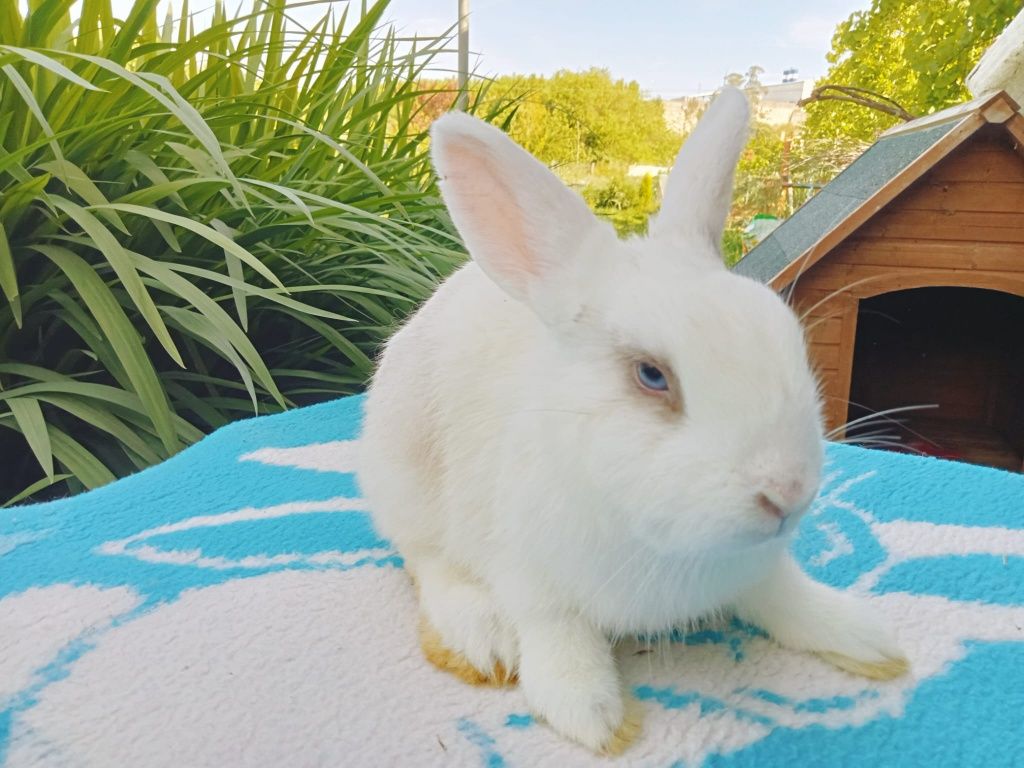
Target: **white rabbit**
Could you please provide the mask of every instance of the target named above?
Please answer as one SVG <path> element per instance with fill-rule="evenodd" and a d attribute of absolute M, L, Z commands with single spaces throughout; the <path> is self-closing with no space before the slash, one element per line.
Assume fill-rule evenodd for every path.
<path fill-rule="evenodd" d="M 774 291 L 725 269 L 718 247 L 730 202 L 734 168 L 745 141 L 750 116 L 741 91 L 725 88 L 679 153 L 660 212 L 647 238 L 622 241 L 549 171 L 497 129 L 464 114 L 447 114 L 432 128 L 432 152 L 447 205 L 473 259 L 446 282 L 387 345 L 366 401 L 359 480 L 380 532 L 395 543 L 418 587 L 425 650 L 434 662 L 481 682 L 516 673 L 534 713 L 561 733 L 596 751 L 617 751 L 636 734 L 611 650 L 614 637 L 686 626 L 706 615 L 730 612 L 763 628 L 784 645 L 819 653 L 843 668 L 880 679 L 901 674 L 908 667 L 888 628 L 866 604 L 808 578 L 787 553 L 792 531 L 817 492 L 824 454 L 819 400 L 799 321 Z"/>

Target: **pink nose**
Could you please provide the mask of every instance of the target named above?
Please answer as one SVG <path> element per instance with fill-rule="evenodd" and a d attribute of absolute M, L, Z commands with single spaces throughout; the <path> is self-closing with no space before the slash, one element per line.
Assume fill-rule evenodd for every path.
<path fill-rule="evenodd" d="M 793 482 L 788 484 L 773 483 L 768 485 L 765 490 L 757 495 L 756 500 L 759 507 L 767 513 L 780 519 L 784 519 L 794 512 L 804 508 L 808 501 L 806 492 L 800 482 Z"/>
<path fill-rule="evenodd" d="M 768 514 L 776 517 L 784 520 L 787 514 L 777 503 L 773 501 L 764 493 L 759 493 L 756 498 L 758 506 Z"/>

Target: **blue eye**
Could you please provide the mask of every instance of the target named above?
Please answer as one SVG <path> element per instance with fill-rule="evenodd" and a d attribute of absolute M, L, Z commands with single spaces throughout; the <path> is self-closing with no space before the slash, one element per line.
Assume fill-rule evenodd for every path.
<path fill-rule="evenodd" d="M 664 373 L 657 367 L 648 363 L 638 363 L 636 366 L 636 373 L 637 379 L 641 386 L 649 390 L 656 391 L 668 391 L 668 382 Z"/>

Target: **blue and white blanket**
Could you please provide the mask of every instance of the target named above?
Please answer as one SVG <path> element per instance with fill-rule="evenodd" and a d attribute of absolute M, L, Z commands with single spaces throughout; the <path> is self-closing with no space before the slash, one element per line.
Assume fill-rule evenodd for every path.
<path fill-rule="evenodd" d="M 850 676 L 811 657 L 781 649 L 751 628 L 725 624 L 667 642 L 653 652 L 635 643 L 620 648 L 625 679 L 645 710 L 644 737 L 615 762 L 591 756 L 533 721 L 519 691 L 472 688 L 428 665 L 417 647 L 414 594 L 395 553 L 373 530 L 352 475 L 362 400 L 353 398 L 226 427 L 166 463 L 77 498 L 0 511 L 0 764 L 11 766 L 233 767 L 524 766 L 973 766 L 1024 765 L 1024 477 L 969 466 L 833 446 L 823 493 L 801 528 L 795 551 L 810 574 L 841 587 L 868 593 L 893 618 L 913 667 L 913 676 L 882 685 Z"/>

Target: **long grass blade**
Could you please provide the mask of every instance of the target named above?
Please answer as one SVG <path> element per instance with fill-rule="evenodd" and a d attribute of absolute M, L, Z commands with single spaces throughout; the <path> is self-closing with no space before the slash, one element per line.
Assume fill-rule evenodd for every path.
<path fill-rule="evenodd" d="M 7 405 L 13 415 L 18 427 L 47 477 L 51 479 L 54 475 L 53 452 L 46 426 L 46 421 L 39 403 L 35 398 L 26 397 L 7 399 Z"/>

